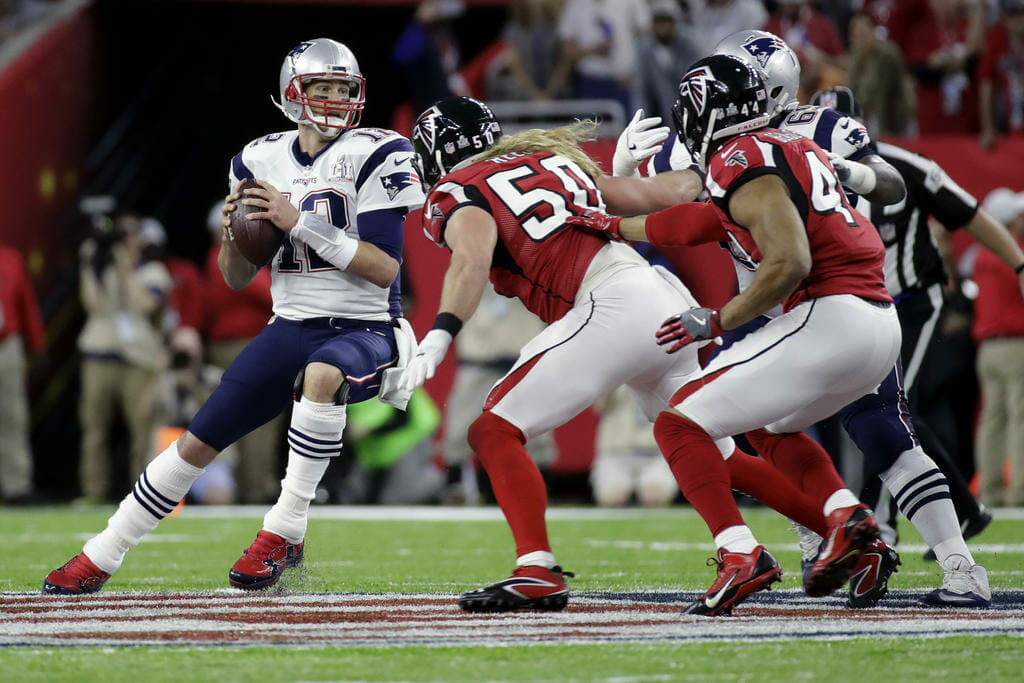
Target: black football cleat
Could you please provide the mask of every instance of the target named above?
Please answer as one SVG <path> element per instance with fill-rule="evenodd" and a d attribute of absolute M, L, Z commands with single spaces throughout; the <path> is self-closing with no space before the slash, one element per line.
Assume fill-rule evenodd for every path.
<path fill-rule="evenodd" d="M 829 529 L 824 546 L 810 569 L 804 576 L 804 586 L 806 594 L 813 597 L 829 595 L 843 585 L 850 577 L 859 563 L 862 553 L 879 538 L 879 529 L 870 509 L 862 504 L 836 509 L 827 518 Z"/>

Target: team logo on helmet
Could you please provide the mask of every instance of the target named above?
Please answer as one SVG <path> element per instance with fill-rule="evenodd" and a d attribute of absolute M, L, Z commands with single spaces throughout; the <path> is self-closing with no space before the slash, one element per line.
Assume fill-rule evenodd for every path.
<path fill-rule="evenodd" d="M 707 105 L 708 93 L 708 80 L 714 77 L 707 65 L 693 70 L 685 75 L 680 84 L 679 91 L 680 97 L 688 97 L 691 101 L 699 114 L 703 114 Z"/>
<path fill-rule="evenodd" d="M 291 58 L 294 58 L 303 53 L 311 47 L 315 43 L 306 41 L 299 44 L 290 51 L 287 56 Z"/>
<path fill-rule="evenodd" d="M 435 107 L 423 112 L 414 124 L 414 137 L 421 139 L 429 150 L 433 150 L 434 148 L 437 129 L 436 120 L 440 115 L 440 111 Z"/>
<path fill-rule="evenodd" d="M 742 48 L 754 58 L 755 58 L 762 69 L 767 68 L 767 63 L 776 52 L 785 49 L 785 45 L 778 37 L 773 37 L 753 36 L 742 44 Z"/>

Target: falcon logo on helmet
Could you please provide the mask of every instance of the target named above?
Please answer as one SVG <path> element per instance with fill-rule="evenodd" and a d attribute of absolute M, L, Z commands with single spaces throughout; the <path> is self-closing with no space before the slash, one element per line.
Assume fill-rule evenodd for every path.
<path fill-rule="evenodd" d="M 758 63 L 762 69 L 766 68 L 769 61 L 774 54 L 780 50 L 786 49 L 786 45 L 778 38 L 774 36 L 763 36 L 755 34 L 742 44 L 742 48 L 748 52 Z"/>
<path fill-rule="evenodd" d="M 693 103 L 699 114 L 703 114 L 706 108 L 708 92 L 708 78 L 712 75 L 710 70 L 706 66 L 693 70 L 686 74 L 680 84 L 679 93 L 681 97 L 689 97 Z"/>

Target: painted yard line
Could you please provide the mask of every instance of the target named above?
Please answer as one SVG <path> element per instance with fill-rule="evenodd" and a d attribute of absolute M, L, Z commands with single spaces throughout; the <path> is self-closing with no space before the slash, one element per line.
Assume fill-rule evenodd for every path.
<path fill-rule="evenodd" d="M 373 506 L 315 505 L 310 508 L 311 519 L 385 521 L 484 521 L 505 522 L 504 515 L 497 506 L 475 507 L 451 506 Z M 553 507 L 547 510 L 546 516 L 548 520 L 582 521 L 600 521 L 660 518 L 697 519 L 695 511 L 688 507 L 663 508 L 655 510 L 640 508 Z M 236 518 L 245 519 L 262 518 L 266 513 L 266 506 L 205 506 L 193 505 L 184 507 L 181 516 L 187 518 Z"/>
<path fill-rule="evenodd" d="M 640 541 L 587 539 L 587 545 L 594 548 L 606 548 L 640 550 L 648 550 L 665 552 L 686 551 L 703 551 L 712 553 L 717 549 L 711 542 Z M 983 553 L 1024 553 L 1024 543 L 1005 544 L 985 543 L 969 543 L 972 552 Z M 929 548 L 924 544 L 900 544 L 897 549 L 900 553 L 919 554 L 926 552 Z M 770 545 L 772 550 L 789 551 L 800 551 L 799 543 L 774 543 Z"/>

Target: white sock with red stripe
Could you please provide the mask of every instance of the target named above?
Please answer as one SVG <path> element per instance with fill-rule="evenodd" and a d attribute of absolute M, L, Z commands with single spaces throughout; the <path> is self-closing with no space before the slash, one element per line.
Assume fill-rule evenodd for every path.
<path fill-rule="evenodd" d="M 294 405 L 288 433 L 289 453 L 285 477 L 282 481 L 282 490 L 278 500 L 264 518 L 263 529 L 283 537 L 289 544 L 301 543 L 307 530 L 309 505 L 315 497 L 317 487 L 328 467 L 331 458 L 340 455 L 342 444 L 342 436 L 347 419 L 346 406 L 333 403 L 318 403 L 304 397 Z"/>
<path fill-rule="evenodd" d="M 187 463 L 178 455 L 177 441 L 151 461 L 128 495 L 122 500 L 117 511 L 109 518 L 106 529 L 86 543 L 83 550 L 86 555 L 99 569 L 111 574 L 119 568 L 128 550 L 139 543 L 146 534 L 156 528 L 160 521 L 172 511 L 204 470 Z"/>

